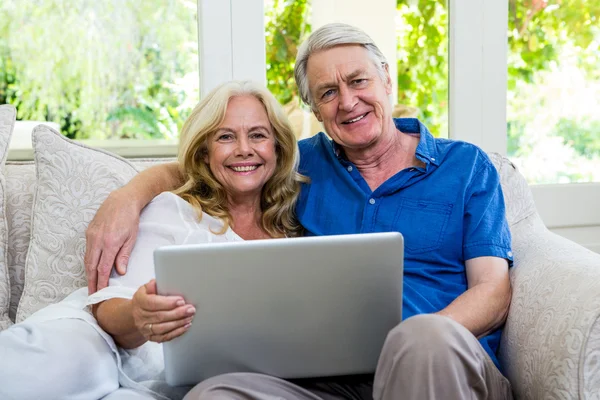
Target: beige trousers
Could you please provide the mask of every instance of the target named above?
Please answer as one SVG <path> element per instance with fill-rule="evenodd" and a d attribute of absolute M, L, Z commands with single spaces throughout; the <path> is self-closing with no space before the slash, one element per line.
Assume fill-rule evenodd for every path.
<path fill-rule="evenodd" d="M 273 400 L 277 399 L 302 400 L 363 399 L 387 400 L 396 399 L 408 400 L 439 399 L 449 400 L 456 399 L 513 399 L 510 383 L 498 370 L 475 337 L 463 326 L 446 317 L 428 314 L 413 317 L 404 321 L 389 333 L 382 351 L 375 375 L 288 381 L 265 375 L 246 373 L 227 374 L 211 378 L 200 383 L 187 394 L 184 400 L 200 399 L 205 400 Z"/>

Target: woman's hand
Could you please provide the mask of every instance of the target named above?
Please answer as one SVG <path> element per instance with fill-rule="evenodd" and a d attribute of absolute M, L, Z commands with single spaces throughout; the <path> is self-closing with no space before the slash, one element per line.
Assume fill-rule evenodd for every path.
<path fill-rule="evenodd" d="M 184 299 L 179 296 L 162 296 L 157 294 L 155 279 L 140 287 L 134 295 L 132 302 L 132 312 L 135 325 L 140 333 L 149 341 L 160 342 L 169 341 L 181 335 L 187 331 L 191 325 L 192 320 L 195 313 L 195 308 L 191 305 L 185 303 Z"/>

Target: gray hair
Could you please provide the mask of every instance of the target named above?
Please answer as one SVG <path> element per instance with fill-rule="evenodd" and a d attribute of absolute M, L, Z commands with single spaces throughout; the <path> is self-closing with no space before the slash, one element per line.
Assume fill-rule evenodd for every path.
<path fill-rule="evenodd" d="M 310 55 L 319 51 L 326 50 L 337 46 L 346 45 L 360 45 L 367 50 L 369 57 L 376 67 L 381 79 L 385 82 L 387 78 L 385 71 L 385 66 L 388 65 L 386 58 L 374 42 L 365 32 L 358 28 L 348 24 L 340 23 L 331 23 L 323 26 L 312 33 L 301 45 L 298 50 L 294 71 L 295 79 L 301 100 L 315 110 L 314 103 L 308 86 L 307 65 Z"/>

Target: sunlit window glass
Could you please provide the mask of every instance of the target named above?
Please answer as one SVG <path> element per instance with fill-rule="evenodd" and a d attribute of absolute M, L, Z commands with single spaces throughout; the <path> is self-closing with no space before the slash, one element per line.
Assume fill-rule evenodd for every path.
<path fill-rule="evenodd" d="M 183 122 L 199 98 L 197 19 L 197 3 L 193 0 L 147 0 L 143 1 L 123 0 L 3 0 L 0 4 L 0 103 L 10 103 L 17 107 L 19 120 L 49 121 L 57 124 L 63 134 L 76 139 L 175 139 Z"/>
<path fill-rule="evenodd" d="M 398 47 L 397 54 L 398 76 L 398 104 L 394 111 L 394 116 L 415 116 L 422 120 L 434 135 L 440 137 L 448 137 L 448 13 L 446 0 L 397 0 L 397 9 L 396 24 Z"/>
<path fill-rule="evenodd" d="M 508 154 L 521 170 L 530 183 L 600 182 L 600 52 L 600 1 L 576 0 L 567 2 L 538 0 L 526 1 L 510 0 L 509 18 L 508 93 Z"/>

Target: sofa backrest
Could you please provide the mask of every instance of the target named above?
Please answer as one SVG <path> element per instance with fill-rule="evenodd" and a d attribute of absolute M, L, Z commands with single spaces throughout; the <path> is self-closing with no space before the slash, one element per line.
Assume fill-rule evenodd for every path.
<path fill-rule="evenodd" d="M 35 165 L 33 161 L 22 162 L 8 161 L 5 167 L 5 174 L 7 186 L 6 210 L 8 233 L 8 266 L 11 285 L 10 308 L 9 317 L 14 321 L 24 285 L 25 269 L 25 263 L 30 240 L 31 221 L 36 177 Z M 136 159 L 130 160 L 137 170 L 141 171 L 151 166 L 166 162 L 173 162 L 174 158 L 164 158 L 162 159 Z"/>
<path fill-rule="evenodd" d="M 6 163 L 5 172 L 7 183 L 7 206 L 6 210 L 8 229 L 8 263 L 11 285 L 11 296 L 10 317 L 14 322 L 18 304 L 24 287 L 25 263 L 30 240 L 31 218 L 35 185 L 35 166 L 33 161 L 23 162 L 10 162 Z M 500 173 L 507 206 L 507 218 L 511 226 L 526 218 L 535 212 L 535 207 L 531 193 L 524 178 L 517 171 L 513 164 L 507 159 L 497 154 L 491 153 L 490 158 Z M 139 172 L 151 166 L 166 162 L 173 162 L 174 158 L 165 158 L 163 159 L 136 159 L 130 160 Z"/>

